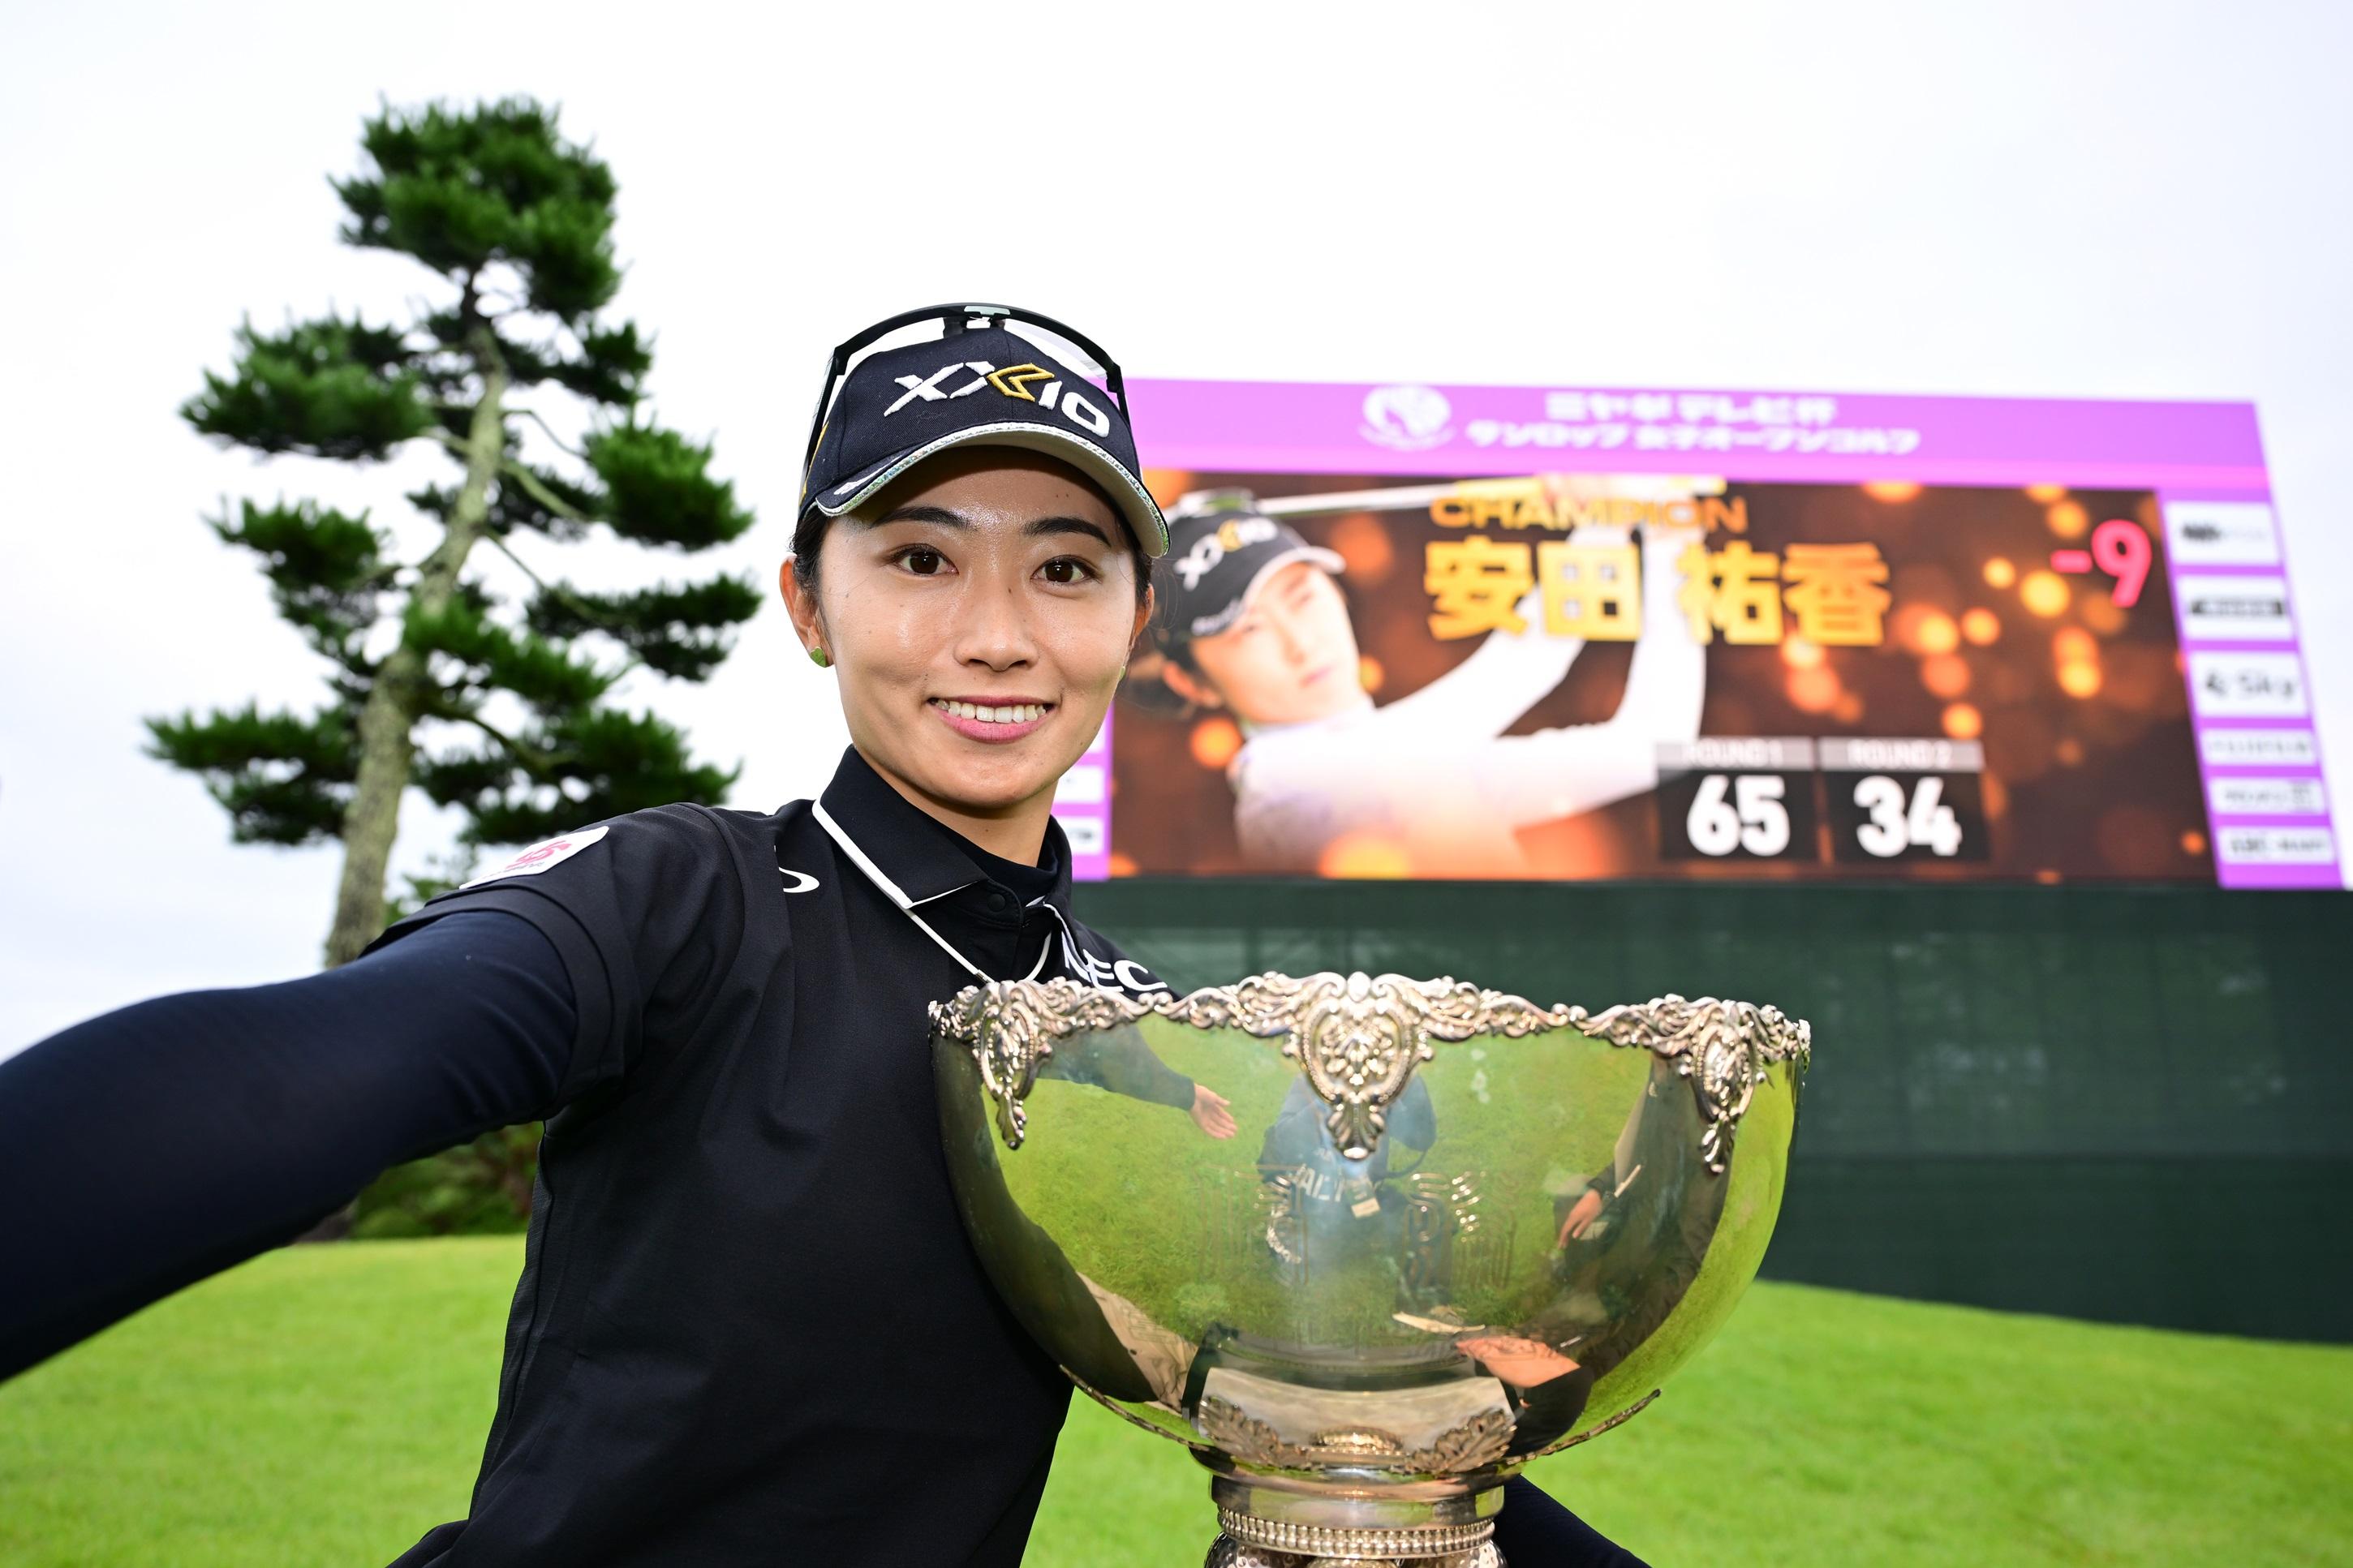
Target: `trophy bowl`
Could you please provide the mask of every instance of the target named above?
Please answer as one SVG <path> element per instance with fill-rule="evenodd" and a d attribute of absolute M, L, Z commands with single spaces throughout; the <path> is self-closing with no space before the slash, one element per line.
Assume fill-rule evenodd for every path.
<path fill-rule="evenodd" d="M 1456 982 L 1325 973 L 1300 978 L 1268 973 L 1186 994 L 1134 995 L 1058 979 L 977 984 L 930 1009 L 943 1139 L 963 1218 L 995 1285 L 1024 1325 L 1082 1390 L 1139 1427 L 1186 1445 L 1208 1469 L 1222 1531 L 1208 1556 L 1212 1568 L 1411 1562 L 1480 1568 L 1501 1563 L 1491 1538 L 1504 1481 L 1532 1459 L 1582 1442 L 1638 1413 L 1728 1315 L 1757 1270 L 1778 1211 L 1810 1029 L 1770 1006 L 1673 995 L 1589 1015 Z"/>

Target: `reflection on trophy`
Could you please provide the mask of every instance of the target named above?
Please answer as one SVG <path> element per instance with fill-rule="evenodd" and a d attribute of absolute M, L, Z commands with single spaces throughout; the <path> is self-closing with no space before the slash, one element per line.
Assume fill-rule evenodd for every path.
<path fill-rule="evenodd" d="M 1060 980 L 976 985 L 932 1008 L 943 1132 L 964 1218 L 995 1283 L 1025 1325 L 1083 1390 L 1136 1426 L 1185 1444 L 1208 1470 L 1223 1531 L 1208 1554 L 1212 1568 L 1410 1562 L 1469 1568 L 1501 1563 L 1490 1539 L 1504 1481 L 1534 1458 L 1582 1442 L 1636 1414 L 1726 1317 L 1755 1274 L 1778 1213 L 1810 1029 L 1768 1006 L 1675 995 L 1588 1016 L 1445 979 L 1265 973 L 1183 996 L 1138 997 Z M 1243 1135 L 1209 1141 L 1115 1084 L 1166 1065 L 1227 1096 Z"/>

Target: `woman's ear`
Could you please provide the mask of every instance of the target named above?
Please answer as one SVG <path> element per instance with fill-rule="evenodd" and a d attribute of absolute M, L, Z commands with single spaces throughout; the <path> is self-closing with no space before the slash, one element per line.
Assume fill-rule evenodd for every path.
<path fill-rule="evenodd" d="M 814 584 L 805 587 L 796 574 L 794 557 L 786 556 L 780 569 L 779 588 L 797 635 L 805 649 L 814 654 L 821 650 L 830 656 L 830 648 L 826 637 Z"/>
<path fill-rule="evenodd" d="M 1194 706 L 1206 709 L 1222 707 L 1224 701 L 1214 686 L 1187 668 L 1177 659 L 1171 658 L 1165 661 L 1159 672 L 1161 680 L 1179 697 Z"/>
<path fill-rule="evenodd" d="M 1134 659 L 1136 649 L 1144 638 L 1156 603 L 1155 589 L 1147 582 L 1145 591 L 1139 601 L 1132 627 L 1130 644 L 1130 659 Z"/>

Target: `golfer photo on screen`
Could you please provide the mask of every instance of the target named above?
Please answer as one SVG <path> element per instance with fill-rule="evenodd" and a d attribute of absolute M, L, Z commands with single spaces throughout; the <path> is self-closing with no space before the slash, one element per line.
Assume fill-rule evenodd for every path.
<path fill-rule="evenodd" d="M 1177 509 L 1169 550 L 1157 569 L 1162 681 L 1187 704 L 1230 713 L 1244 739 L 1225 770 L 1234 794 L 1234 825 L 1245 864 L 1253 869 L 1316 872 L 1335 845 L 1366 842 L 1401 856 L 1411 874 L 1439 878 L 1527 875 L 1517 830 L 1592 810 L 1656 787 L 1658 747 L 1698 734 L 1705 679 L 1705 649 L 1692 639 L 1676 603 L 1679 556 L 1698 531 L 1653 526 L 1641 530 L 1641 624 L 1620 705 L 1608 721 L 1513 735 L 1505 732 L 1566 679 L 1586 641 L 1546 633 L 1542 589 L 1532 590 L 1515 608 L 1526 632 L 1492 631 L 1466 660 L 1416 691 L 1379 707 L 1361 681 L 1358 637 L 1341 584 L 1343 558 L 1237 497 L 1211 495 Z M 1625 531 L 1584 524 L 1568 536 L 1575 543 L 1625 543 Z"/>
<path fill-rule="evenodd" d="M 1031 312 L 949 304 L 895 316 L 846 340 L 830 361 L 802 466 L 801 508 L 778 585 L 801 647 L 835 680 L 851 742 L 820 795 L 764 811 L 681 802 L 626 813 L 534 846 L 391 925 L 353 963 L 285 983 L 165 994 L 84 1020 L 0 1063 L 0 1378 L 15 1374 L 181 1288 L 297 1237 L 387 1167 L 508 1124 L 546 1119 L 526 1247 L 496 1378 L 496 1406 L 466 1518 L 420 1528 L 398 1568 L 1013 1564 L 1022 1558 L 1072 1388 L 993 1289 L 964 1231 L 941 1146 L 926 1008 L 982 980 L 1110 976 L 1138 996 L 1166 987 L 1071 912 L 1071 846 L 1050 815 L 1056 783 L 1094 740 L 1153 606 L 1149 563 L 1168 547 L 1164 517 L 1142 482 L 1119 368 L 1086 338 Z M 1216 1139 L 1237 1133 L 1224 1099 L 1155 1059 L 1137 1035 L 1062 1069 Z M 1494 1536 L 1516 1568 L 1634 1562 L 1522 1479 Z M 1118 1299 L 1073 1279 L 1112 1334 L 1132 1328 Z"/>

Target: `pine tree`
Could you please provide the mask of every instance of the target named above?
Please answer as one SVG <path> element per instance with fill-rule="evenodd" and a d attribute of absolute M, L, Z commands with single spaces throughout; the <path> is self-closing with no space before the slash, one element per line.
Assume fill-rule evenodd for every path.
<path fill-rule="evenodd" d="M 554 111 L 521 97 L 470 109 L 382 110 L 363 125 L 364 170 L 332 184 L 347 214 L 343 242 L 411 256 L 448 289 L 402 327 L 331 315 L 268 332 L 243 326 L 230 373 L 213 374 L 180 411 L 196 430 L 228 446 L 368 464 L 419 440 L 438 445 L 458 472 L 406 499 L 440 528 L 437 544 L 413 565 L 395 561 L 393 537 L 368 519 L 304 500 L 242 504 L 207 521 L 221 539 L 259 555 L 279 612 L 328 663 L 329 700 L 309 713 L 243 708 L 147 720 L 150 754 L 199 774 L 230 817 L 233 841 L 297 845 L 341 837 L 345 856 L 325 960 L 330 966 L 353 959 L 386 922 L 385 873 L 406 788 L 463 811 L 466 846 L 522 843 L 654 804 L 719 798 L 740 773 L 691 761 L 684 734 L 657 717 L 605 702 L 615 683 L 638 665 L 678 681 L 707 679 L 760 601 L 750 583 L 729 575 L 622 594 L 595 593 L 541 577 L 518 551 L 518 535 L 572 543 L 598 527 L 639 544 L 695 552 L 739 537 L 754 520 L 710 469 L 711 447 L 652 423 L 641 406 L 651 353 L 635 324 L 604 317 L 621 280 L 612 250 L 615 181 L 603 161 L 560 137 Z M 588 435 L 562 468 L 525 461 L 517 422 L 529 417 L 554 438 L 532 400 L 567 394 L 587 406 Z M 465 569 L 480 543 L 506 555 L 535 585 L 528 602 L 512 611 Z M 370 632 L 389 618 L 398 629 L 387 653 L 369 658 Z M 620 650 L 617 662 L 600 663 L 593 637 Z"/>

